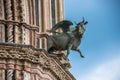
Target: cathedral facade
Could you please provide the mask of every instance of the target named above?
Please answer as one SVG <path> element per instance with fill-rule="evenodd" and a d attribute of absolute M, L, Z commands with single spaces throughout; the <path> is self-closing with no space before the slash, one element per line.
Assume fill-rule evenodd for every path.
<path fill-rule="evenodd" d="M 64 55 L 57 57 L 52 57 L 48 56 L 48 54 L 46 50 L 46 39 L 42 38 L 43 39 L 39 38 L 40 34 L 45 32 L 58 22 L 64 19 L 64 0 L 0 0 L 0 80 L 75 80 L 75 79 L 70 73 L 68 70 L 70 67 L 69 61 L 65 59 Z"/>

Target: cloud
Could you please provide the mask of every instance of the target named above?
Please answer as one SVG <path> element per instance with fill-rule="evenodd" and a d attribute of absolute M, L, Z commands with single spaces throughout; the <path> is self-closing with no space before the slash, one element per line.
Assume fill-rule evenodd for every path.
<path fill-rule="evenodd" d="M 92 69 L 91 70 L 91 71 L 86 74 L 84 75 L 86 76 L 80 76 L 80 78 L 76 80 L 120 80 L 120 57 L 118 58 L 116 58 L 112 60 L 110 60 L 99 65 Z"/>

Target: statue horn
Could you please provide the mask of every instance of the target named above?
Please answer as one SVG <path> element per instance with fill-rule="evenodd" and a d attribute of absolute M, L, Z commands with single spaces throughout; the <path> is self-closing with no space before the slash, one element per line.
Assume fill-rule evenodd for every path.
<path fill-rule="evenodd" d="M 87 21 L 84 23 L 87 24 L 89 22 Z"/>
<path fill-rule="evenodd" d="M 85 22 L 84 16 L 83 18 L 83 22 Z"/>

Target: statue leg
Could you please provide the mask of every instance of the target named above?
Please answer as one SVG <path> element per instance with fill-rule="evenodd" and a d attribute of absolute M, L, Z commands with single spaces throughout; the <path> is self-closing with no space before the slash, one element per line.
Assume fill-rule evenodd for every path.
<path fill-rule="evenodd" d="M 67 58 L 70 53 L 71 48 L 69 46 L 67 49 L 67 56 L 66 56 Z"/>
<path fill-rule="evenodd" d="M 84 58 L 84 57 L 81 51 L 79 50 L 81 49 L 75 49 L 75 51 L 79 52 L 81 57 Z"/>
<path fill-rule="evenodd" d="M 71 43 L 75 40 L 73 38 L 68 45 L 67 52 L 67 58 L 70 53 L 71 48 L 72 50 L 73 43 Z"/>
<path fill-rule="evenodd" d="M 68 33 L 65 34 L 67 35 L 69 39 L 68 38 L 68 42 L 67 46 L 68 44 L 67 49 L 67 56 L 66 56 L 67 58 L 69 54 L 71 49 L 72 49 L 73 43 L 75 38 L 74 37 L 74 36 Z"/>
<path fill-rule="evenodd" d="M 50 37 L 47 41 L 47 50 L 49 54 L 51 54 L 53 50 L 52 48 L 53 44 L 53 42 L 51 38 Z"/>
<path fill-rule="evenodd" d="M 67 58 L 70 53 L 70 49 L 71 50 L 69 46 L 67 49 L 67 54 L 66 56 Z"/>

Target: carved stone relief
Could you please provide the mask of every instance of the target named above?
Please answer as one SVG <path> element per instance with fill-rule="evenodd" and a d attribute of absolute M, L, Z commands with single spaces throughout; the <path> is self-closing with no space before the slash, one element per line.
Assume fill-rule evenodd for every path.
<path fill-rule="evenodd" d="M 2 45 L 6 45 L 5 44 L 1 45 L 0 46 L 0 58 L 7 59 L 13 59 L 11 60 L 15 62 L 11 64 L 10 67 L 11 65 L 11 69 L 12 68 L 12 64 L 14 65 L 15 63 L 16 65 L 16 69 L 19 70 L 24 70 L 22 73 L 25 75 L 23 76 L 27 78 L 24 78 L 24 80 L 28 80 L 28 77 L 29 79 L 31 74 L 29 73 L 35 74 L 39 74 L 38 77 L 39 75 L 38 80 L 39 80 L 39 77 L 42 77 L 43 79 L 43 80 L 47 79 L 45 80 L 49 79 L 47 80 L 75 80 L 71 78 L 68 73 L 64 70 L 63 66 L 60 65 L 62 65 L 61 62 L 52 57 L 48 57 L 46 54 L 45 50 L 37 50 L 35 49 L 31 46 L 15 45 L 17 44 L 12 45 L 12 44 L 4 46 Z M 16 63 L 15 61 L 20 61 L 20 63 Z M 34 62 L 34 66 L 33 64 Z M 25 66 L 22 66 L 23 65 Z M 25 74 L 24 72 L 25 71 Z"/>

